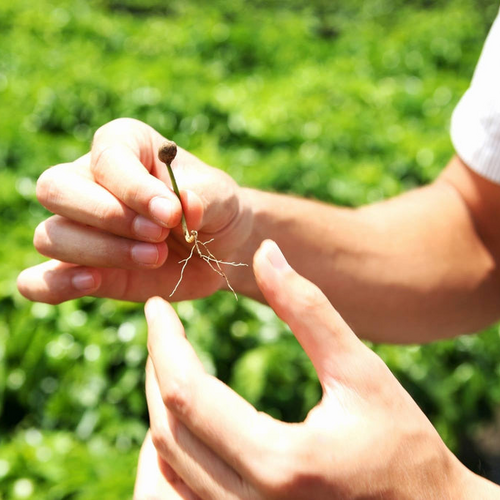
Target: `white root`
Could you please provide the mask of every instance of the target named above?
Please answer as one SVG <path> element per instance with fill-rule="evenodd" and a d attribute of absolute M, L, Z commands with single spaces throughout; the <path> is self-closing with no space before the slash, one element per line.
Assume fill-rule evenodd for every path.
<path fill-rule="evenodd" d="M 216 258 L 209 249 L 207 245 L 213 241 L 213 238 L 205 242 L 198 241 L 198 231 L 192 230 L 190 234 L 186 233 L 185 238 L 188 243 L 194 242 L 189 255 L 186 259 L 179 261 L 179 264 L 183 264 L 181 271 L 180 277 L 178 281 L 170 295 L 171 298 L 174 295 L 183 279 L 184 271 L 190 259 L 193 257 L 195 250 L 200 258 L 206 262 L 214 272 L 215 272 L 225 279 L 228 287 L 232 292 L 236 300 L 238 300 L 237 295 L 230 283 L 227 276 L 220 265 L 227 265 L 235 267 L 244 266 L 248 264 L 223 261 Z"/>

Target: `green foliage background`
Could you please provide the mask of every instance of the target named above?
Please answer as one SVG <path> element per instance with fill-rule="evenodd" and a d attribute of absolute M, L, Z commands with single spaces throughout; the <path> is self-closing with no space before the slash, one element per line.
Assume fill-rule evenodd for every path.
<path fill-rule="evenodd" d="M 71 161 L 88 151 L 92 134 L 100 125 L 120 116 L 140 118 L 208 162 L 229 172 L 239 183 L 264 189 L 294 193 L 352 207 L 386 198 L 432 180 L 453 154 L 447 130 L 452 109 L 467 86 L 487 31 L 499 7 L 494 0 L 423 0 L 261 1 L 59 0 L 3 0 L 0 4 L 0 206 L 2 237 L 0 241 L 0 498 L 117 499 L 131 497 L 138 450 L 148 424 L 143 387 L 146 352 L 146 329 L 141 305 L 86 298 L 57 306 L 29 303 L 16 292 L 15 279 L 20 270 L 42 260 L 31 247 L 34 227 L 48 215 L 35 200 L 35 180 L 49 165 Z M 288 330 L 267 307 L 244 299 L 237 303 L 230 295 L 220 294 L 209 299 L 177 305 L 190 337 L 206 367 L 261 409 L 286 420 L 300 420 L 321 395 L 312 366 Z M 478 335 L 421 347 L 375 346 L 377 350 L 416 399 L 452 449 L 459 452 L 462 436 L 471 436 L 479 424 L 489 421 L 500 400 L 500 339 L 497 325 Z"/>

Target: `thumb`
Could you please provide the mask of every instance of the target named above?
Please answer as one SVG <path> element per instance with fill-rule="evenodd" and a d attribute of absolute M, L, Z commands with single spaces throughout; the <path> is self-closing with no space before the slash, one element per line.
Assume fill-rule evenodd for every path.
<path fill-rule="evenodd" d="M 174 171 L 181 193 L 182 203 L 189 228 L 198 230 L 204 233 L 212 235 L 219 233 L 225 234 L 226 230 L 230 228 L 232 240 L 241 241 L 243 235 L 235 233 L 241 232 L 241 226 L 247 226 L 247 224 L 239 224 L 240 220 L 246 219 L 248 209 L 243 200 L 240 187 L 228 174 L 219 169 L 210 166 L 189 152 L 179 147 L 177 156 L 173 164 Z M 186 192 L 186 199 L 184 199 L 183 188 Z M 248 227 L 245 227 L 244 232 L 248 232 Z M 224 246 L 228 245 L 226 240 Z"/>
<path fill-rule="evenodd" d="M 350 385 L 356 384 L 360 374 L 367 374 L 366 364 L 371 362 L 375 356 L 356 336 L 318 287 L 294 271 L 287 262 L 276 243 L 266 239 L 254 256 L 254 271 L 257 283 L 269 304 L 281 319 L 287 323 L 313 363 L 323 387 L 330 379 Z"/>

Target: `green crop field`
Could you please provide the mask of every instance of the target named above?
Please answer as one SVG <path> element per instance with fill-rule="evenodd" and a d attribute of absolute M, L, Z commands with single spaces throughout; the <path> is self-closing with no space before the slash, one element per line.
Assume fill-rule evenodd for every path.
<path fill-rule="evenodd" d="M 483 42 L 499 6 L 494 0 L 345 0 L 233 1 L 88 0 L 4 0 L 0 1 L 0 445 L 0 498 L 75 499 L 121 499 L 131 497 L 139 448 L 148 425 L 144 388 L 144 368 L 147 352 L 143 305 L 88 298 L 53 306 L 29 303 L 16 290 L 15 278 L 22 269 L 43 260 L 32 247 L 33 229 L 48 215 L 35 198 L 36 179 L 48 166 L 73 160 L 88 151 L 94 130 L 108 121 L 123 116 L 139 118 L 246 186 L 301 195 L 351 207 L 376 202 L 433 180 L 454 152 L 447 132 L 453 108 L 468 85 Z M 176 305 L 189 336 L 207 369 L 232 386 L 256 407 L 288 422 L 301 419 L 320 397 L 320 388 L 311 364 L 294 338 L 269 308 L 244 298 L 237 303 L 230 294 L 221 293 L 211 298 Z M 500 402 L 500 332 L 497 325 L 480 334 L 422 346 L 374 346 L 435 425 L 447 444 L 474 468 L 491 474 L 484 462 L 466 452 L 477 439 L 479 429 L 492 422 Z"/>

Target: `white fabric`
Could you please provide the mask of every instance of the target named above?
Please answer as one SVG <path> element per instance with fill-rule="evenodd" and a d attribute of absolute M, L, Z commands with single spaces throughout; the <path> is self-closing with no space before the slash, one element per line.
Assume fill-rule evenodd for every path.
<path fill-rule="evenodd" d="M 465 93 L 453 113 L 451 124 L 451 138 L 456 151 L 462 160 L 472 169 L 481 175 L 495 182 L 500 184 L 500 14 L 493 24 L 484 46 L 469 89 Z"/>

